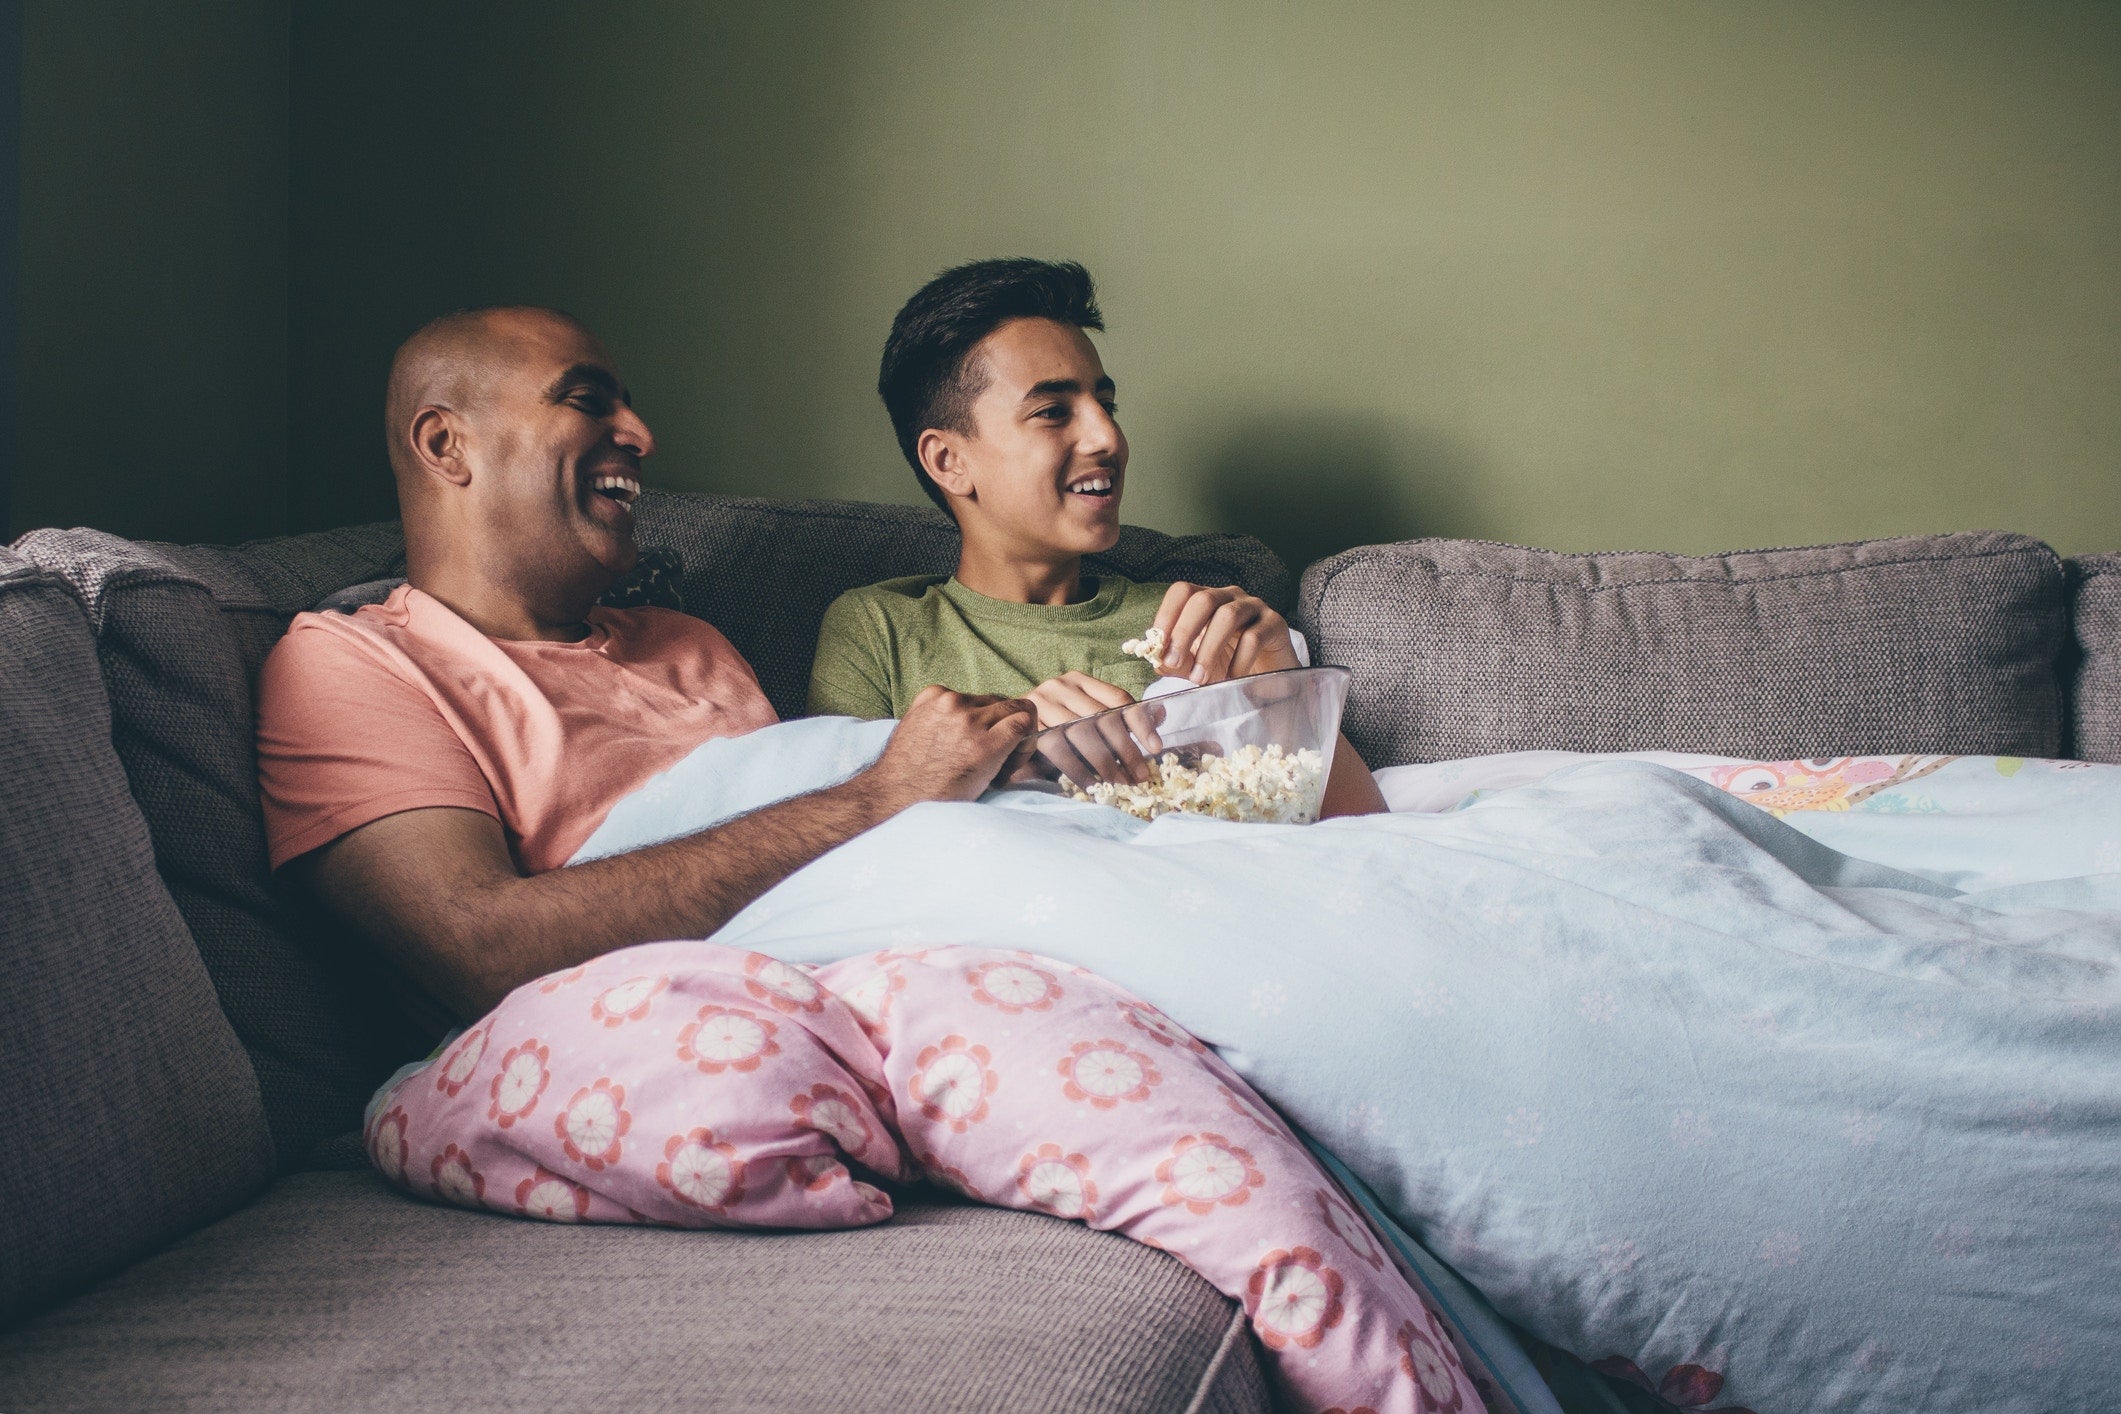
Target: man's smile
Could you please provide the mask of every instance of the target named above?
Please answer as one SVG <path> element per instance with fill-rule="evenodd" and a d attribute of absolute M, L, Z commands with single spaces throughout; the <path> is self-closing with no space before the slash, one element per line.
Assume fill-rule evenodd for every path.
<path fill-rule="evenodd" d="M 615 501 L 627 507 L 639 496 L 641 488 L 637 479 L 622 474 L 602 473 L 593 478 L 592 489 L 595 494 Z"/>

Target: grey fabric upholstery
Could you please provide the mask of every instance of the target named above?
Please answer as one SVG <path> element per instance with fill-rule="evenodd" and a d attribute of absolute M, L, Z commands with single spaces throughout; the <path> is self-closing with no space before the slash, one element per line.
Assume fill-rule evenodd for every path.
<path fill-rule="evenodd" d="M 1299 620 L 1320 659 L 1356 672 L 1345 724 L 1349 738 L 1374 766 L 1527 749 L 1621 750 L 1667 748 L 1771 759 L 1819 754 L 1909 751 L 2056 756 L 2063 743 L 2062 689 L 2057 669 L 2069 614 L 2060 562 L 2046 545 L 2022 535 L 1979 532 L 1697 557 L 1653 553 L 1561 554 L 1481 542 L 1420 540 L 1350 550 L 1305 572 Z"/>
<path fill-rule="evenodd" d="M 642 545 L 672 550 L 682 559 L 685 609 L 719 627 L 753 666 L 770 701 L 784 718 L 803 714 L 819 624 L 831 601 L 848 589 L 894 577 L 948 572 L 955 564 L 959 541 L 953 524 L 936 509 L 829 501 L 792 502 L 646 493 L 637 505 L 637 537 Z M 1115 572 L 1138 581 L 1178 580 L 1241 585 L 1286 612 L 1291 578 L 1277 557 L 1256 539 L 1227 535 L 1172 536 L 1127 526 L 1113 552 L 1089 560 L 1088 573 Z"/>
<path fill-rule="evenodd" d="M 654 606 L 682 611 L 684 607 L 680 581 L 682 565 L 675 553 L 654 549 L 642 549 L 633 570 L 598 599 L 600 604 L 616 607 Z M 405 580 L 401 575 L 353 585 L 327 594 L 312 607 L 318 611 L 354 612 L 364 606 L 383 603 Z"/>
<path fill-rule="evenodd" d="M 0 1161 L 0 1327 L 232 1210 L 266 1184 L 273 1156 L 253 1071 L 224 1017 L 178 910 L 155 874 L 147 830 L 109 742 L 109 711 L 86 618 L 66 587 L 4 549 L 0 551 L 0 1073 L 5 1073 L 5 1136 Z"/>
<path fill-rule="evenodd" d="M 2121 763 L 2121 553 L 2083 557 L 2070 563 L 2074 602 L 2074 625 L 2078 658 L 2074 680 L 2074 728 L 2075 754 L 2085 760 Z"/>
<path fill-rule="evenodd" d="M 554 1226 L 430 1206 L 388 1191 L 370 1174 L 307 1173 L 284 1180 L 260 1202 L 0 1341 L 0 1388 L 10 1406 L 43 1410 L 379 1410 L 405 1414 L 470 1408 L 801 1411 L 1183 1411 L 1248 1414 L 1268 1408 L 1258 1365 L 1246 1341 L 1224 1341 L 1239 1313 L 1176 1260 L 1128 1240 L 1045 1217 L 967 1206 L 907 1206 L 886 1226 L 849 1232 L 749 1234 Z"/>
<path fill-rule="evenodd" d="M 156 865 L 198 945 L 225 1012 L 252 1058 L 282 1167 L 296 1166 L 314 1141 L 354 1126 L 367 1093 L 395 1066 L 433 1043 L 397 1016 L 374 964 L 339 931 L 274 888 L 267 871 L 257 787 L 252 689 L 257 669 L 293 614 L 331 590 L 401 569 L 402 556 L 396 526 L 370 526 L 228 548 L 140 544 L 92 531 L 36 531 L 19 541 L 20 552 L 68 580 L 89 612 L 110 703 L 112 740 L 151 833 Z"/>

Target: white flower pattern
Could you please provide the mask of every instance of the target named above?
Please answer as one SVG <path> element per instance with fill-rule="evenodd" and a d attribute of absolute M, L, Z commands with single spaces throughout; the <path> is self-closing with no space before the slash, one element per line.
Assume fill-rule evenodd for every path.
<path fill-rule="evenodd" d="M 1074 1082 L 1090 1096 L 1114 1098 L 1126 1095 L 1140 1088 L 1144 1077 L 1143 1068 L 1128 1052 L 1115 1048 L 1101 1048 L 1084 1053 L 1076 1060 L 1073 1072 Z"/>
<path fill-rule="evenodd" d="M 1439 1018 L 1448 1014 L 1454 1007 L 1455 998 L 1450 988 L 1441 982 L 1425 981 L 1415 985 L 1410 992 L 1409 1006 L 1416 1014 L 1431 1018 Z"/>
<path fill-rule="evenodd" d="M 1250 1166 L 1223 1144 L 1204 1141 L 1191 1145 L 1171 1160 L 1169 1181 L 1171 1187 L 1187 1199 L 1199 1203 L 1216 1203 L 1245 1187 Z"/>
<path fill-rule="evenodd" d="M 712 1147 L 695 1142 L 682 1145 L 670 1161 L 672 1188 L 702 1208 L 715 1209 L 724 1203 L 735 1181 L 729 1159 Z"/>
<path fill-rule="evenodd" d="M 1772 1268 L 1783 1269 L 1795 1266 L 1802 1257 L 1804 1245 L 1800 1234 L 1784 1229 L 1770 1233 L 1762 1241 L 1759 1251 L 1760 1259 Z"/>
<path fill-rule="evenodd" d="M 1514 1147 L 1527 1148 L 1538 1144 L 1544 1132 L 1544 1121 L 1539 1112 L 1528 1107 L 1520 1107 L 1505 1118 L 1503 1127 L 1505 1139 Z"/>

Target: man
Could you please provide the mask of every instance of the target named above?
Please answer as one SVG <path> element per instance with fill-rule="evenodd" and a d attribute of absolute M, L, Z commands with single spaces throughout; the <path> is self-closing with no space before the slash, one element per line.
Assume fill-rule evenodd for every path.
<path fill-rule="evenodd" d="M 575 320 L 546 309 L 500 307 L 437 319 L 401 347 L 391 370 L 385 420 L 406 539 L 407 585 L 355 615 L 301 614 L 267 660 L 258 690 L 261 787 L 273 867 L 288 869 L 458 1017 L 478 1016 L 521 982 L 636 942 L 709 935 L 750 901 L 811 860 L 918 801 L 972 799 L 990 784 L 1009 751 L 1035 724 L 1026 703 L 939 691 L 915 699 L 876 764 L 842 784 L 777 804 L 686 838 L 561 870 L 615 802 L 710 738 L 748 732 L 775 720 L 747 664 L 711 626 L 664 609 L 604 610 L 595 601 L 636 559 L 632 507 L 653 442 L 602 346 Z"/>
<path fill-rule="evenodd" d="M 1086 331 L 1104 328 L 1090 275 L 1079 265 L 1018 258 L 980 261 L 943 272 L 910 298 L 896 316 L 883 354 L 879 386 L 901 448 L 923 490 L 956 520 L 963 544 L 954 575 L 906 577 L 848 592 L 827 610 L 813 667 L 809 710 L 866 717 L 899 716 L 932 683 L 1034 702 L 1041 726 L 1053 726 L 1134 701 L 1162 673 L 1192 686 L 1302 665 L 1283 616 L 1240 588 L 1135 583 L 1114 574 L 1086 581 L 1082 558 L 1111 549 L 1117 540 L 1130 448 L 1117 420 L 1116 389 Z M 1360 758 L 1344 738 L 1337 743 L 1322 814 L 1343 815 L 1384 810 L 1383 798 Z M 1153 632 L 1165 645 L 1157 668 L 1122 648 Z"/>

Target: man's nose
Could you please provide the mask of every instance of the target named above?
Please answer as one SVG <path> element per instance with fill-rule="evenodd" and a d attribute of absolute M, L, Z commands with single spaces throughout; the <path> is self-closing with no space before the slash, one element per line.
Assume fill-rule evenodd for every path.
<path fill-rule="evenodd" d="M 646 458 L 655 451 L 655 438 L 645 422 L 631 407 L 621 406 L 614 420 L 614 439 L 618 445 L 634 453 L 637 457 Z"/>

